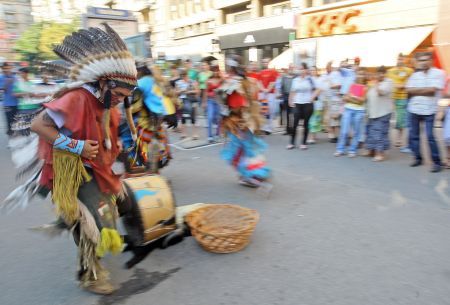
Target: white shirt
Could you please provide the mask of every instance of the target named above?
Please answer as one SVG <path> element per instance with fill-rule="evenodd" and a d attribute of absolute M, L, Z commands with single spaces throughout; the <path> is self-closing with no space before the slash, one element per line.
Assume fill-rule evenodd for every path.
<path fill-rule="evenodd" d="M 444 88 L 445 84 L 445 74 L 442 70 L 435 68 L 431 68 L 425 73 L 424 71 L 420 71 L 413 73 L 406 83 L 406 89 L 415 88 L 434 88 L 438 89 L 434 96 L 415 96 L 410 99 L 408 105 L 408 111 L 415 114 L 420 115 L 431 115 L 436 113 L 438 108 L 437 102 L 440 96 L 440 91 Z"/>
<path fill-rule="evenodd" d="M 315 84 L 314 80 L 310 77 L 309 76 L 304 78 L 299 76 L 293 79 L 291 89 L 291 93 L 294 93 L 294 101 L 292 101 L 296 104 L 305 104 L 312 103 L 312 96 L 314 91 L 317 87 Z"/>
<path fill-rule="evenodd" d="M 329 101 L 340 101 L 341 99 L 340 93 L 340 89 L 331 89 L 331 87 L 337 86 L 341 86 L 342 84 L 342 78 L 341 74 L 337 71 L 332 71 L 331 73 L 322 75 L 324 84 L 324 98 Z"/>
<path fill-rule="evenodd" d="M 376 86 L 370 86 L 367 92 L 366 99 L 367 97 L 367 109 L 368 117 L 372 119 L 382 117 L 389 114 L 393 112 L 393 101 L 391 97 L 393 89 L 393 82 L 389 79 L 386 78 Z M 378 90 L 381 91 L 379 94 Z"/>

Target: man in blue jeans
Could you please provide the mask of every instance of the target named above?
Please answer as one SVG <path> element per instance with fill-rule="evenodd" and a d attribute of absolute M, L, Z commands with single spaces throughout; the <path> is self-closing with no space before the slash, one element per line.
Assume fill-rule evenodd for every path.
<path fill-rule="evenodd" d="M 434 126 L 434 120 L 438 107 L 437 103 L 441 92 L 445 84 L 445 73 L 441 70 L 432 67 L 432 54 L 429 52 L 422 52 L 416 54 L 417 71 L 411 75 L 406 85 L 407 92 L 410 98 L 408 105 L 408 110 L 410 114 L 410 133 L 409 133 L 411 148 L 415 157 L 415 161 L 410 165 L 414 168 L 423 164 L 420 148 L 420 123 L 425 122 L 426 131 L 432 159 L 434 164 L 430 172 L 440 172 L 442 166 L 440 158 L 438 146 L 435 139 L 433 130 Z"/>

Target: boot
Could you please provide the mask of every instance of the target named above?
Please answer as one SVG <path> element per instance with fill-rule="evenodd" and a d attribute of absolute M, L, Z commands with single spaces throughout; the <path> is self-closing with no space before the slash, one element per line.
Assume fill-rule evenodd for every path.
<path fill-rule="evenodd" d="M 81 287 L 86 290 L 93 293 L 101 295 L 109 295 L 113 293 L 116 289 L 107 279 L 99 279 L 95 281 L 91 281 L 87 283 L 82 284 Z"/>

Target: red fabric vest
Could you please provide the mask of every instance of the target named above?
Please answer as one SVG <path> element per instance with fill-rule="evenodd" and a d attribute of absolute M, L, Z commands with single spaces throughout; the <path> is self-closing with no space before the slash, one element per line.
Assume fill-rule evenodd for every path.
<path fill-rule="evenodd" d="M 121 188 L 120 178 L 112 173 L 112 166 L 120 152 L 116 144 L 118 140 L 118 129 L 120 118 L 120 112 L 116 109 L 111 109 L 111 118 L 110 122 L 112 149 L 109 152 L 104 146 L 104 136 L 102 128 L 102 119 L 104 108 L 102 104 L 91 93 L 84 89 L 80 88 L 71 91 L 65 94 L 61 97 L 51 102 L 43 105 L 47 108 L 62 114 L 64 118 L 64 123 L 63 127 L 71 132 L 70 138 L 81 140 L 94 140 L 99 142 L 99 152 L 97 156 L 94 160 L 83 159 L 83 163 L 87 164 L 92 168 L 95 178 L 102 193 L 111 194 L 116 194 L 120 192 Z M 52 157 L 52 150 L 53 146 L 41 139 L 39 148 L 40 156 L 45 162 L 40 183 L 50 189 L 52 189 L 53 178 Z"/>

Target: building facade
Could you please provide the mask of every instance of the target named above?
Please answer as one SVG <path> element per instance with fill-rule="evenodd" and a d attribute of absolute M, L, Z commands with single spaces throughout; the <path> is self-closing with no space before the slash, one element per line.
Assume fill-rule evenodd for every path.
<path fill-rule="evenodd" d="M 252 61 L 259 62 L 264 58 L 273 58 L 278 56 L 289 47 L 289 40 L 295 32 L 294 28 L 293 7 L 292 1 L 261 0 L 241 1 L 231 1 L 221 0 L 216 2 L 216 8 L 218 11 L 216 34 L 220 44 L 220 49 L 225 56 L 232 54 L 240 55 L 245 63 Z"/>
<path fill-rule="evenodd" d="M 63 23 L 71 22 L 74 18 L 78 18 L 81 14 L 85 13 L 88 6 L 103 6 L 106 1 L 100 0 L 90 0 L 92 1 L 84 0 L 32 0 L 32 14 L 35 22 L 46 21 L 52 21 L 56 22 Z"/>
<path fill-rule="evenodd" d="M 169 0 L 165 1 L 156 1 L 152 16 L 152 53 L 168 59 L 183 58 L 191 58 L 196 60 L 215 53 L 219 50 L 214 49 L 213 40 L 215 37 L 214 32 L 216 16 L 216 12 L 213 0 Z"/>
<path fill-rule="evenodd" d="M 31 4 L 30 0 L 10 1 L 0 0 L 0 59 L 5 60 L 14 60 L 14 55 L 11 50 L 16 40 L 20 37 L 20 34 L 26 30 L 28 26 L 33 23 L 33 18 L 31 14 Z"/>
<path fill-rule="evenodd" d="M 294 53 L 294 62 L 305 61 L 323 68 L 331 60 L 336 67 L 341 60 L 359 58 L 362 66 L 370 67 L 395 65 L 398 54 L 409 55 L 420 49 L 425 50 L 433 47 L 433 36 L 439 20 L 439 6 L 442 0 L 362 0 L 324 1 L 312 1 L 311 6 L 300 8 L 296 14 L 296 40 L 291 43 Z"/>

